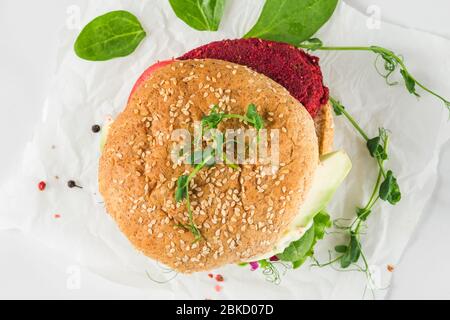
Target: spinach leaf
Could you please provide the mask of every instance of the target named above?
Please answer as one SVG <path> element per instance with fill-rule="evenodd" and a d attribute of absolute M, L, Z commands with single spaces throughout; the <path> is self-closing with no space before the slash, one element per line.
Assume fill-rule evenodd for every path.
<path fill-rule="evenodd" d="M 277 255 L 280 260 L 285 261 L 295 262 L 304 259 L 309 253 L 313 244 L 314 240 L 314 229 L 312 226 L 300 239 L 291 243 L 282 253 Z"/>
<path fill-rule="evenodd" d="M 275 41 L 285 42 L 296 45 L 308 39 L 318 31 L 321 26 L 327 22 L 335 10 L 338 0 L 266 0 L 261 14 L 257 22 L 249 32 L 243 38 L 258 38 Z"/>
<path fill-rule="evenodd" d="M 191 27 L 200 31 L 217 31 L 224 11 L 225 0 L 169 0 L 170 4 L 176 15 L 179 18 Z"/>
<path fill-rule="evenodd" d="M 103 61 L 118 57 L 123 57 L 129 55 L 135 50 L 146 34 L 137 18 L 132 14 L 126 11 L 112 11 L 96 18 L 87 24 L 80 33 L 75 43 L 74 48 L 76 55 L 83 59 L 93 61 Z"/>
<path fill-rule="evenodd" d="M 311 257 L 314 253 L 314 247 L 318 240 L 320 240 L 324 238 L 326 228 L 331 227 L 331 221 L 330 217 L 327 213 L 323 212 L 319 212 L 314 218 L 314 222 L 312 227 L 298 240 L 291 243 L 282 253 L 277 255 L 280 260 L 285 261 L 292 262 L 294 269 L 299 267 L 305 262 L 307 258 Z"/>

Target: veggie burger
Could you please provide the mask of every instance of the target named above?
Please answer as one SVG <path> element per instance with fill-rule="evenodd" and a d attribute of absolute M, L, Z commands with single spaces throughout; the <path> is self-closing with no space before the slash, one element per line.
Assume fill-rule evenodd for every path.
<path fill-rule="evenodd" d="M 318 58 L 287 44 L 255 39 L 241 39 L 215 42 L 195 49 L 176 59 L 160 62 L 148 68 L 136 82 L 125 109 L 111 124 L 105 135 L 105 140 L 99 166 L 99 187 L 109 213 L 133 245 L 144 254 L 180 272 L 189 273 L 208 270 L 228 264 L 256 261 L 286 254 L 292 242 L 299 241 L 313 226 L 316 215 L 322 212 L 350 170 L 352 164 L 344 151 L 333 152 L 333 120 L 331 107 L 328 101 L 328 89 L 324 86 Z M 205 124 L 205 119 L 209 120 L 207 128 L 221 131 L 256 129 L 258 144 L 267 136 L 269 149 L 274 149 L 273 132 L 277 132 L 278 163 L 234 161 L 214 162 L 179 162 L 173 161 L 174 132 L 181 129 L 193 133 L 196 121 Z M 201 145 L 205 146 L 208 139 L 201 139 Z"/>

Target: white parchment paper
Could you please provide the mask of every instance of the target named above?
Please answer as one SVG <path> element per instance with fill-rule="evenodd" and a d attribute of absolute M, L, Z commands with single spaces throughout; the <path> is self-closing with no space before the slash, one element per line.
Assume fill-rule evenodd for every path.
<path fill-rule="evenodd" d="M 228 266 L 218 271 L 225 277 L 220 293 L 214 290 L 215 282 L 202 273 L 189 276 L 177 275 L 136 252 L 106 213 L 97 190 L 97 169 L 100 135 L 91 132 L 90 127 L 96 123 L 103 124 L 108 116 L 115 116 L 123 109 L 133 84 L 143 70 L 156 61 L 178 56 L 191 49 L 214 40 L 241 37 L 256 21 L 263 4 L 260 0 L 229 1 L 219 33 L 197 32 L 175 17 L 167 1 L 147 0 L 79 1 L 82 26 L 98 15 L 112 10 L 123 9 L 136 14 L 149 34 L 135 53 L 128 57 L 99 63 L 83 61 L 76 57 L 72 48 L 79 30 L 72 28 L 74 19 L 61 31 L 61 44 L 57 56 L 53 86 L 48 95 L 43 115 L 36 127 L 34 138 L 26 146 L 19 172 L 12 172 L 9 179 L 0 182 L 0 229 L 17 228 L 76 260 L 98 274 L 113 281 L 147 290 L 149 298 L 236 298 L 312 299 L 319 298 L 373 298 L 372 294 L 366 290 L 367 280 L 361 272 L 339 272 L 329 268 L 310 268 L 307 263 L 299 270 L 289 270 L 278 286 L 266 281 L 260 271 L 251 272 L 246 267 Z M 374 211 L 364 243 L 375 281 L 379 288 L 388 288 L 392 274 L 386 270 L 388 264 L 396 265 L 431 198 L 438 174 L 449 174 L 438 170 L 441 146 L 450 139 L 448 115 L 441 103 L 425 93 L 420 101 L 407 93 L 403 86 L 388 87 L 373 69 L 374 56 L 370 53 L 352 52 L 319 53 L 325 80 L 333 95 L 337 97 L 371 134 L 375 135 L 380 125 L 391 131 L 391 158 L 388 164 L 397 174 L 404 198 L 395 208 L 381 202 Z M 332 45 L 382 45 L 403 54 L 411 72 L 424 83 L 439 92 L 450 93 L 450 41 L 436 36 L 384 23 L 377 29 L 367 17 L 342 3 L 330 22 L 319 32 L 323 42 Z M 334 218 L 353 216 L 355 206 L 362 205 L 368 197 L 375 179 L 376 166 L 368 156 L 363 143 L 344 119 L 336 118 L 336 148 L 345 149 L 353 160 L 354 168 L 328 209 Z M 331 235 L 319 244 L 317 252 L 319 259 L 325 261 L 330 248 L 342 241 L 338 235 Z M 67 189 L 66 181 L 74 178 L 84 189 Z M 44 192 L 37 191 L 37 183 L 43 179 L 49 184 Z M 383 299 L 388 289 L 374 290 L 375 297 Z M 161 284 L 150 279 L 167 281 Z"/>

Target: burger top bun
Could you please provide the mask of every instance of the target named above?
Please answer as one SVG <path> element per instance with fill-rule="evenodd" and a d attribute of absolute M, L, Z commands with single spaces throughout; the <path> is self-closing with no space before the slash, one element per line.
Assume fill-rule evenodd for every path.
<path fill-rule="evenodd" d="M 249 260 L 270 251 L 296 215 L 309 190 L 319 159 L 318 141 L 313 120 L 304 107 L 281 86 L 265 76 L 257 73 L 246 67 L 218 60 L 188 60 L 174 62 L 155 71 L 133 92 L 126 108 L 111 126 L 99 165 L 99 189 L 104 198 L 106 209 L 134 246 L 144 254 L 180 272 L 188 273 L 212 269 L 226 264 Z M 175 203 L 174 194 L 178 177 L 193 170 L 189 164 L 175 165 L 171 160 L 170 154 L 174 143 L 171 139 L 172 130 L 185 128 L 192 131 L 193 121 L 200 121 L 215 104 L 224 112 L 245 115 L 248 105 L 254 103 L 263 119 L 267 130 L 279 129 L 280 165 L 275 175 L 265 175 L 264 165 L 240 165 L 239 171 L 220 164 L 202 169 L 196 176 L 190 187 L 192 193 L 190 197 L 194 220 L 204 239 L 195 242 L 193 234 L 179 225 L 188 223 L 186 203 Z M 223 133 L 226 128 L 248 128 L 247 124 L 234 120 L 226 120 L 219 127 Z"/>

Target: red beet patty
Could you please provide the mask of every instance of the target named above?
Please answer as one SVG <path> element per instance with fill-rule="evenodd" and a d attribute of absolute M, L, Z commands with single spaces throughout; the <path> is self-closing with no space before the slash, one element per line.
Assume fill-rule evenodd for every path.
<path fill-rule="evenodd" d="M 185 54 L 179 58 L 180 60 L 195 59 L 217 59 L 247 66 L 256 71 L 267 76 L 282 85 L 290 92 L 292 96 L 299 100 L 313 117 L 317 114 L 321 106 L 328 102 L 329 92 L 328 88 L 324 86 L 322 74 L 319 65 L 319 58 L 308 54 L 302 50 L 288 44 L 262 40 L 260 39 L 238 39 L 236 40 L 226 40 L 214 42 L 195 49 Z"/>

